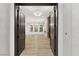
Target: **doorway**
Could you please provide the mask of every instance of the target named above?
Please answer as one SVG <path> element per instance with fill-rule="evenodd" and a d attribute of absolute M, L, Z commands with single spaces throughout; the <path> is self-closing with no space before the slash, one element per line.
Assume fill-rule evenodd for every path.
<path fill-rule="evenodd" d="M 41 56 L 44 55 L 49 55 L 49 56 L 51 55 L 58 56 L 58 4 L 56 3 L 15 3 L 15 56 L 23 55 L 24 54 L 29 55 L 29 53 L 32 52 L 30 55 L 34 55 L 34 52 L 35 53 L 35 55 L 41 55 Z M 44 54 L 39 52 L 42 52 L 40 51 L 44 52 Z M 40 49 L 42 46 L 43 50 Z M 30 51 L 30 46 L 32 48 Z M 29 51 L 26 53 L 25 52 L 25 51 Z M 37 51 L 36 54 L 35 51 L 36 51 Z M 25 49 L 28 48 L 29 48 L 29 49 Z M 27 18 L 26 16 L 27 14 Z M 31 11 L 28 11 L 29 10 Z M 26 12 L 23 12 L 24 11 Z M 34 17 L 36 18 L 33 18 Z M 35 48 L 37 49 L 34 49 Z"/>

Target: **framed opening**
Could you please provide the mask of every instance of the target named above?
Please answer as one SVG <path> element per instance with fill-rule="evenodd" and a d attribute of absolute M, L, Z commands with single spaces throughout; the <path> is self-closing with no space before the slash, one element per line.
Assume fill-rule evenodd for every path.
<path fill-rule="evenodd" d="M 57 3 L 15 3 L 15 5 L 14 6 L 15 8 L 14 8 L 14 16 L 16 17 L 14 19 L 15 19 L 15 43 L 14 43 L 15 44 L 14 46 L 15 46 L 15 49 L 14 50 L 16 51 L 14 53 L 15 53 L 15 56 L 19 56 L 24 48 L 22 48 L 22 50 L 20 52 L 18 51 L 19 49 L 16 49 L 20 47 L 18 46 L 18 39 L 19 37 L 18 37 L 18 33 L 19 33 L 18 28 L 20 26 L 18 24 L 19 24 L 19 20 L 18 20 L 19 18 L 17 16 L 19 16 L 19 7 L 18 6 L 54 6 L 54 49 L 52 51 L 53 52 L 54 56 L 58 56 L 58 4 Z M 42 31 L 42 26 L 40 27 L 40 31 Z M 31 27 L 31 31 L 33 31 L 33 28 Z M 50 33 L 47 33 L 50 34 L 49 37 L 52 35 Z M 50 15 L 48 19 L 50 19 Z M 17 11 L 16 11 L 16 8 L 17 8 Z M 51 21 L 49 21 L 49 24 Z M 51 26 L 48 24 L 48 26 Z M 50 29 L 49 29 L 49 32 L 50 32 Z M 23 16 L 25 18 L 25 17 Z M 24 32 L 25 33 L 25 31 Z M 18 13 L 18 14 L 17 14 Z M 25 36 L 24 36 L 25 37 Z M 24 38 L 25 39 L 25 38 Z M 50 40 L 51 41 L 51 40 Z M 51 43 L 50 43 L 51 44 Z M 24 46 L 25 46 L 25 45 Z M 52 48 L 51 49 L 52 49 Z"/>

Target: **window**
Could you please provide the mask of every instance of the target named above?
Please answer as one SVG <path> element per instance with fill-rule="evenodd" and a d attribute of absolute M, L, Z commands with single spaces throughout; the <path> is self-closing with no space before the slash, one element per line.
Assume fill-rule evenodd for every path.
<path fill-rule="evenodd" d="M 38 25 L 35 25 L 34 28 L 35 32 L 38 32 Z"/>
<path fill-rule="evenodd" d="M 40 32 L 43 32 L 43 25 L 40 25 Z"/>
<path fill-rule="evenodd" d="M 30 31 L 33 32 L 33 27 L 34 26 L 30 25 Z"/>

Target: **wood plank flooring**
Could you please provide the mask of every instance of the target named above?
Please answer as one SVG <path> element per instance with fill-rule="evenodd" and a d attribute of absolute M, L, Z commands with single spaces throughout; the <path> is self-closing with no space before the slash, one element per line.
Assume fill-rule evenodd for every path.
<path fill-rule="evenodd" d="M 23 52 L 22 51 L 21 56 L 53 56 L 53 54 L 50 48 L 50 43 L 49 38 L 45 37 L 47 36 L 41 35 L 28 35 L 30 36 L 26 36 L 26 42 L 25 40 L 26 45 L 25 43 L 25 48 Z"/>

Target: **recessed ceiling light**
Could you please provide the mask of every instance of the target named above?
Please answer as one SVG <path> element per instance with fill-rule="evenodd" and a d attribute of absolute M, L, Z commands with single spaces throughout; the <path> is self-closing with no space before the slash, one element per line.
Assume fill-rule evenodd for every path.
<path fill-rule="evenodd" d="M 32 14 L 34 14 L 34 16 L 41 16 L 42 14 L 42 12 L 40 11 L 36 11 Z"/>

